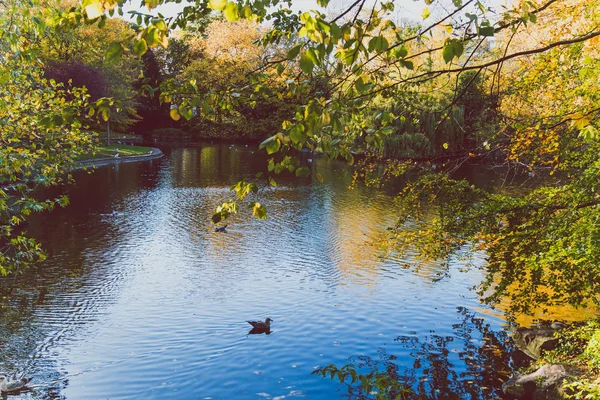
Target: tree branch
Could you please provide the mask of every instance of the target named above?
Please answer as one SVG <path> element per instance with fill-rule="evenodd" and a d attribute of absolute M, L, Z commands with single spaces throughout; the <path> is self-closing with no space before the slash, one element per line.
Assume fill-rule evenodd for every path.
<path fill-rule="evenodd" d="M 351 5 L 341 14 L 339 15 L 330 22 L 332 23 L 336 22 L 342 18 L 348 13 L 355 7 L 360 3 L 362 3 L 360 7 L 361 8 L 366 0 L 357 0 Z M 360 13 L 360 8 L 359 11 Z"/>
<path fill-rule="evenodd" d="M 400 80 L 384 87 L 379 88 L 375 90 L 355 97 L 349 100 L 366 97 L 394 87 L 400 84 L 418 80 L 422 78 L 426 78 L 431 76 L 452 73 L 457 73 L 472 70 L 476 70 L 490 67 L 511 59 L 527 55 L 543 53 L 554 48 L 582 42 L 589 40 L 600 35 L 600 30 L 598 30 L 577 38 L 555 42 L 543 47 L 535 49 L 517 52 L 486 63 L 469 66 L 465 66 L 458 68 L 443 70 L 437 70 L 429 71 Z"/>

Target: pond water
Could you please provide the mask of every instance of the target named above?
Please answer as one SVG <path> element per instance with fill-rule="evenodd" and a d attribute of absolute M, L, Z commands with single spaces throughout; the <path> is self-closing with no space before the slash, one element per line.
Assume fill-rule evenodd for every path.
<path fill-rule="evenodd" d="M 460 257 L 450 260 L 449 274 L 440 263 L 419 263 L 412 255 L 381 257 L 380 234 L 393 224 L 394 204 L 390 195 L 363 188 L 348 190 L 352 173 L 342 165 L 316 161 L 309 164 L 325 178 L 324 184 L 305 179 L 278 179 L 278 187 L 259 193 L 270 214 L 268 220 L 258 222 L 245 211 L 230 220 L 227 233 L 216 233 L 210 219 L 214 206 L 231 197 L 229 186 L 241 177 L 251 177 L 265 168 L 265 161 L 247 146 L 208 145 L 168 150 L 161 160 L 101 167 L 92 174 L 77 170 L 75 184 L 66 188 L 72 205 L 32 220 L 28 232 L 41 240 L 50 257 L 42 265 L 0 281 L 0 371 L 25 371 L 33 378 L 34 390 L 14 397 L 28 399 L 278 399 L 289 398 L 330 399 L 358 393 L 356 387 L 312 373 L 323 366 L 353 363 L 366 372 L 376 367 L 403 377 L 424 398 L 488 399 L 499 396 L 501 383 L 510 375 L 510 349 L 502 313 L 483 307 L 470 289 L 481 277 L 479 270 L 462 271 L 466 261 Z M 271 334 L 250 335 L 247 320 L 273 318 Z M 476 266 L 485 263 L 482 253 L 469 260 Z"/>

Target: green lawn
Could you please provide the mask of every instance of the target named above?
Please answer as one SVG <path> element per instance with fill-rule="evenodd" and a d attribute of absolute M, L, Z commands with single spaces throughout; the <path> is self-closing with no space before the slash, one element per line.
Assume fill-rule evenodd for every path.
<path fill-rule="evenodd" d="M 109 146 L 103 145 L 97 146 L 95 154 L 86 155 L 79 158 L 82 160 L 104 158 L 110 157 L 114 157 L 117 148 L 120 157 L 126 156 L 139 155 L 143 155 L 147 154 L 151 149 L 150 147 L 138 146 L 119 144 L 112 144 Z"/>
<path fill-rule="evenodd" d="M 128 139 L 135 139 L 140 140 L 143 138 L 139 135 L 124 133 L 113 133 L 115 132 L 111 133 L 111 141 L 115 140 L 114 141 L 123 139 L 127 140 Z M 100 140 L 106 140 L 107 135 L 105 131 L 102 131 L 97 133 Z"/>

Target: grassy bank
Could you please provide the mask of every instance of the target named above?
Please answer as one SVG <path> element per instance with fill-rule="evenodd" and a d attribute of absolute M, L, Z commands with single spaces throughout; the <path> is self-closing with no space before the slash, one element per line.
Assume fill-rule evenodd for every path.
<path fill-rule="evenodd" d="M 114 157 L 118 149 L 119 157 L 130 156 L 143 155 L 147 154 L 151 151 L 151 147 L 138 146 L 119 144 L 113 144 L 109 146 L 104 145 L 96 147 L 96 151 L 94 153 L 90 154 L 80 157 L 80 160 L 84 160 L 106 158 Z"/>

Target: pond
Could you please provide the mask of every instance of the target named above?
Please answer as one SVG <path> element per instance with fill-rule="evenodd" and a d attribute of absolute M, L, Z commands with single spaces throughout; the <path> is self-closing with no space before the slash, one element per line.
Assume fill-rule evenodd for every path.
<path fill-rule="evenodd" d="M 171 149 L 159 160 L 102 167 L 91 173 L 77 170 L 75 184 L 64 189 L 70 195 L 71 206 L 33 219 L 27 230 L 41 241 L 50 255 L 44 263 L 19 276 L 0 280 L 0 371 L 24 370 L 33 377 L 34 391 L 19 395 L 23 399 L 279 399 L 288 398 L 331 399 L 359 393 L 356 387 L 312 373 L 330 364 L 355 364 L 366 372 L 377 367 L 400 375 L 424 398 L 493 398 L 500 395 L 500 385 L 511 373 L 511 349 L 503 314 L 481 305 L 471 287 L 481 280 L 480 270 L 463 271 L 466 260 L 459 256 L 451 260 L 448 274 L 441 263 L 421 263 L 410 254 L 383 257 L 379 241 L 383 232 L 394 223 L 394 203 L 389 194 L 364 188 L 348 189 L 352 173 L 342 165 L 305 158 L 325 179 L 323 184 L 306 179 L 278 179 L 278 186 L 259 193 L 270 214 L 268 220 L 256 221 L 245 211 L 230 220 L 226 233 L 215 232 L 210 218 L 216 205 L 232 197 L 229 185 L 265 169 L 265 161 L 250 145 L 205 145 L 200 147 Z M 250 335 L 247 320 L 273 318 L 271 334 Z M 485 263 L 484 254 L 475 254 L 470 261 L 475 266 Z"/>

